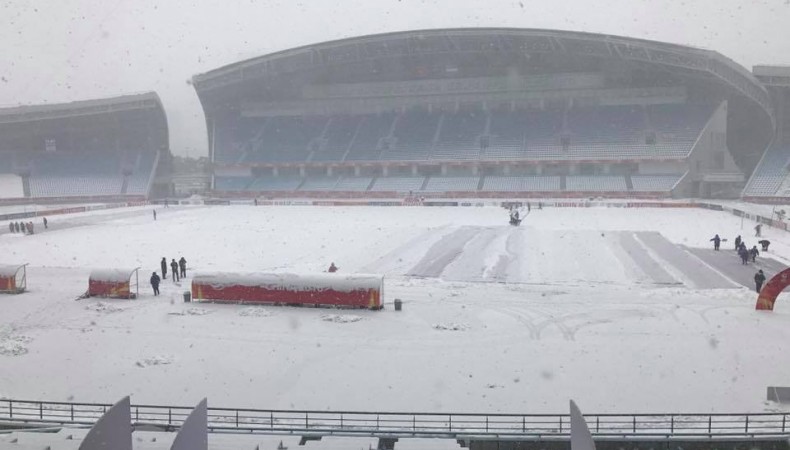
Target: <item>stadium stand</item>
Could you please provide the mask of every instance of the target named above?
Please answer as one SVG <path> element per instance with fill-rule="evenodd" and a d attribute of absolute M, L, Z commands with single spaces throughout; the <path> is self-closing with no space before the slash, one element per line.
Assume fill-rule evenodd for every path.
<path fill-rule="evenodd" d="M 443 115 L 439 138 L 430 159 L 439 160 L 472 160 L 479 159 L 480 149 L 479 136 L 484 132 L 487 114 L 483 110 L 462 111 Z"/>
<path fill-rule="evenodd" d="M 675 185 L 679 182 L 683 175 L 631 175 L 632 189 L 633 191 L 642 192 L 668 192 L 672 190 Z"/>
<path fill-rule="evenodd" d="M 753 174 L 744 191 L 744 196 L 776 196 L 784 181 L 790 174 L 787 167 L 790 162 L 790 145 L 774 144 L 767 150 Z"/>
<path fill-rule="evenodd" d="M 388 148 L 384 148 L 380 156 L 380 160 L 417 161 L 429 159 L 440 118 L 440 114 L 417 110 L 402 114 L 398 118 L 393 135 L 393 143 Z"/>
<path fill-rule="evenodd" d="M 336 185 L 335 185 L 333 190 L 338 191 L 366 191 L 373 181 L 372 177 L 345 177 L 340 179 Z"/>
<path fill-rule="evenodd" d="M 480 178 L 476 176 L 464 177 L 453 177 L 449 176 L 441 177 L 438 176 L 434 177 L 429 177 L 424 189 L 421 191 L 428 192 L 463 191 L 461 192 L 477 191 Z"/>
<path fill-rule="evenodd" d="M 314 139 L 319 137 L 327 123 L 327 118 L 314 116 L 303 117 L 295 116 L 287 116 L 283 117 L 273 117 L 269 119 L 260 135 L 260 139 L 256 139 L 251 150 L 246 154 L 245 162 L 282 162 L 305 161 L 313 149 L 309 148 Z"/>
<path fill-rule="evenodd" d="M 387 191 L 400 192 L 419 191 L 424 183 L 425 177 L 381 177 L 376 179 L 370 190 L 373 191 Z"/>
<path fill-rule="evenodd" d="M 303 184 L 299 188 L 299 190 L 304 191 L 328 191 L 333 190 L 339 181 L 339 177 L 312 177 L 305 179 Z"/>
<path fill-rule="evenodd" d="M 581 175 L 577 176 L 566 176 L 566 190 L 570 191 L 589 192 L 620 192 L 627 191 L 627 185 L 624 176 L 586 176 Z"/>
<path fill-rule="evenodd" d="M 217 176 L 215 179 L 215 185 L 217 190 L 226 191 L 246 191 L 248 187 L 252 182 L 255 179 L 251 177 L 221 177 Z"/>
<path fill-rule="evenodd" d="M 335 116 L 331 118 L 322 144 L 316 152 L 312 155 L 311 161 L 342 161 L 351 144 L 356 132 L 364 118 L 360 116 L 344 116 Z"/>
<path fill-rule="evenodd" d="M 382 138 L 388 135 L 396 116 L 395 114 L 390 112 L 377 115 L 366 115 L 361 118 L 359 130 L 353 140 L 348 153 L 345 159 L 347 161 L 366 161 L 379 159 L 380 149 L 379 144 Z"/>
<path fill-rule="evenodd" d="M 561 177 L 557 176 L 486 176 L 481 190 L 491 192 L 552 192 L 561 190 Z"/>
<path fill-rule="evenodd" d="M 24 187 L 22 179 L 20 176 L 8 173 L 4 173 L 0 172 L 0 198 L 20 198 L 24 197 Z"/>
<path fill-rule="evenodd" d="M 247 186 L 247 190 L 252 191 L 294 191 L 302 184 L 303 180 L 301 177 L 293 177 L 283 176 L 279 177 L 267 176 L 262 176 L 257 178 Z"/>

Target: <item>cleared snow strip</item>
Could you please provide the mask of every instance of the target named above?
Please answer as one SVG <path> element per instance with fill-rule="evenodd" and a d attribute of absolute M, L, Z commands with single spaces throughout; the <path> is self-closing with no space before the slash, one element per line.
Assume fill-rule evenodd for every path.
<path fill-rule="evenodd" d="M 636 241 L 633 232 L 622 232 L 616 234 L 620 245 L 626 255 L 653 283 L 661 285 L 676 285 L 683 284 L 671 275 L 648 253 L 643 245 Z"/>
<path fill-rule="evenodd" d="M 480 228 L 477 234 L 464 245 L 459 255 L 443 269 L 441 276 L 444 280 L 459 281 L 478 281 L 486 278 L 486 273 L 498 261 L 504 245 L 499 250 L 493 243 L 499 238 L 504 243 L 506 233 L 510 229 L 505 227 L 497 227 L 495 228 Z"/>
<path fill-rule="evenodd" d="M 444 236 L 438 242 L 431 246 L 422 259 L 412 269 L 407 272 L 407 275 L 425 277 L 439 277 L 447 266 L 457 258 L 459 257 L 468 241 L 474 237 L 481 229 L 478 227 L 467 226 L 460 228 L 449 234 Z"/>
<path fill-rule="evenodd" d="M 640 240 L 664 260 L 675 267 L 690 279 L 695 288 L 702 289 L 733 288 L 735 284 L 712 269 L 697 258 L 676 245 L 671 243 L 658 232 L 646 232 L 638 234 Z"/>
<path fill-rule="evenodd" d="M 455 228 L 441 227 L 424 231 L 404 244 L 385 254 L 366 266 L 362 267 L 362 272 L 373 273 L 382 273 L 388 275 L 393 274 L 402 275 L 407 272 L 409 268 L 414 267 L 425 255 L 425 251 L 449 233 L 455 230 Z"/>

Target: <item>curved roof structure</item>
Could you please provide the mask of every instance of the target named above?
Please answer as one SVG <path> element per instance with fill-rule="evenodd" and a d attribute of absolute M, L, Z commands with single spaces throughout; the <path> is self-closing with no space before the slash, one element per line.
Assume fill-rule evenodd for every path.
<path fill-rule="evenodd" d="M 31 105 L 20 106 L 0 109 L 0 123 L 25 122 L 39 120 L 45 120 L 69 117 L 85 116 L 133 110 L 158 109 L 164 114 L 164 109 L 158 94 L 154 92 L 139 93 L 107 98 L 76 101 L 66 103 Z"/>
<path fill-rule="evenodd" d="M 745 68 L 715 51 L 653 41 L 601 34 L 538 29 L 482 28 L 462 28 L 407 31 L 363 36 L 332 41 L 294 48 L 231 64 L 193 77 L 193 82 L 199 95 L 224 87 L 257 79 L 271 78 L 298 71 L 307 71 L 331 65 L 349 64 L 377 58 L 479 52 L 516 51 L 528 54 L 547 53 L 618 59 L 623 61 L 661 66 L 681 72 L 703 76 L 723 84 L 757 104 L 774 120 L 768 93 L 758 80 Z"/>

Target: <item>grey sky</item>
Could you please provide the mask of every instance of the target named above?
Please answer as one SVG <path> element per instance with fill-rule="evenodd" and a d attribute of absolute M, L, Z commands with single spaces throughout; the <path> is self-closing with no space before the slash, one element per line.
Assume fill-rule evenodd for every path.
<path fill-rule="evenodd" d="M 0 1 L 0 106 L 48 102 L 52 103 L 154 90 L 160 94 L 167 110 L 171 133 L 171 147 L 176 154 L 206 155 L 206 134 L 202 110 L 192 87 L 186 83 L 191 76 L 236 61 L 300 45 L 365 34 L 425 28 L 494 26 L 561 29 L 615 34 L 714 49 L 748 67 L 762 63 L 790 65 L 790 0 L 466 0 L 198 0 L 84 0 Z"/>

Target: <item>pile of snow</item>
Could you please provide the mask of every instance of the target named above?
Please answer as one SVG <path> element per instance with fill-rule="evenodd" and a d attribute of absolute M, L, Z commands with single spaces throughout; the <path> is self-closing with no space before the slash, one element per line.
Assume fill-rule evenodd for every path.
<path fill-rule="evenodd" d="M 184 315 L 201 316 L 206 315 L 212 313 L 213 311 L 203 308 L 193 307 L 182 311 L 178 311 L 170 312 L 169 315 L 173 315 L 186 316 Z"/>
<path fill-rule="evenodd" d="M 239 316 L 252 317 L 268 317 L 272 315 L 270 311 L 264 308 L 258 307 L 248 307 L 239 311 Z"/>
<path fill-rule="evenodd" d="M 357 322 L 362 320 L 362 316 L 352 315 L 325 314 L 320 317 L 324 321 L 338 323 L 350 323 Z"/>
<path fill-rule="evenodd" d="M 96 303 L 87 305 L 84 309 L 104 313 L 112 313 L 121 311 L 124 309 L 114 305 L 102 302 L 98 302 Z"/>
<path fill-rule="evenodd" d="M 169 356 L 158 355 L 153 357 L 137 361 L 136 364 L 138 367 L 143 368 L 151 366 L 164 365 L 170 365 L 173 361 L 173 357 Z"/>
<path fill-rule="evenodd" d="M 28 353 L 28 349 L 26 345 L 32 341 L 32 338 L 22 335 L 0 335 L 0 356 L 19 356 Z"/>
<path fill-rule="evenodd" d="M 442 331 L 466 331 L 471 327 L 465 323 L 436 323 L 431 326 L 435 329 Z"/>

